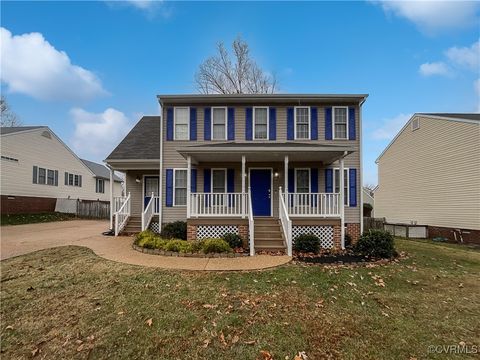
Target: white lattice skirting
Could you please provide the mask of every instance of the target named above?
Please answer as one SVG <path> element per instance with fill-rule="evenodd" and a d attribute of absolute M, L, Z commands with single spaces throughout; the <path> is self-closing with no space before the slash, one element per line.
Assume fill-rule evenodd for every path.
<path fill-rule="evenodd" d="M 149 229 L 155 233 L 160 233 L 160 227 L 158 222 L 151 222 L 149 228 Z"/>
<path fill-rule="evenodd" d="M 292 238 L 294 239 L 298 236 L 304 234 L 312 234 L 320 238 L 320 243 L 322 248 L 328 249 L 333 248 L 334 244 L 333 233 L 334 235 L 333 226 L 319 226 L 314 225 L 310 226 L 292 226 Z"/>
<path fill-rule="evenodd" d="M 198 225 L 197 228 L 197 234 L 196 238 L 200 240 L 206 238 L 219 238 L 228 233 L 239 234 L 238 226 L 234 225 Z"/>

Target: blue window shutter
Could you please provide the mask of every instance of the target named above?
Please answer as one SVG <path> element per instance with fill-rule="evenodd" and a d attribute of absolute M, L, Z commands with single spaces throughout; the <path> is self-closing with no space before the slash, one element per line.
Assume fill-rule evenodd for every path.
<path fill-rule="evenodd" d="M 37 176 L 38 172 L 38 168 L 37 166 L 33 166 L 33 179 L 32 177 L 33 184 L 37 184 L 38 174 Z"/>
<path fill-rule="evenodd" d="M 191 169 L 191 191 L 192 193 L 196 193 L 197 191 L 197 169 Z"/>
<path fill-rule="evenodd" d="M 197 109 L 195 108 L 190 108 L 190 140 L 197 140 Z"/>
<path fill-rule="evenodd" d="M 211 109 L 210 107 L 206 107 L 204 110 L 204 140 L 211 140 Z"/>
<path fill-rule="evenodd" d="M 333 193 L 333 169 L 325 169 L 325 192 L 328 193 Z"/>
<path fill-rule="evenodd" d="M 269 107 L 269 140 L 276 140 L 276 108 Z"/>
<path fill-rule="evenodd" d="M 317 140 L 318 138 L 318 111 L 317 107 L 312 107 L 310 108 L 311 116 L 311 127 L 310 125 L 311 133 L 311 140 Z"/>
<path fill-rule="evenodd" d="M 287 140 L 294 140 L 294 108 L 290 108 L 287 108 Z"/>
<path fill-rule="evenodd" d="M 356 130 L 355 125 L 356 127 L 355 114 L 355 108 L 353 107 L 349 107 L 348 112 L 349 110 L 349 118 L 348 122 L 349 132 L 348 136 L 349 140 L 355 140 L 356 138 Z"/>
<path fill-rule="evenodd" d="M 235 140 L 235 108 L 231 107 L 228 108 L 227 123 L 228 121 L 227 128 L 227 139 L 230 140 Z"/>
<path fill-rule="evenodd" d="M 288 192 L 290 193 L 294 193 L 295 191 L 295 171 L 292 167 L 291 169 L 288 169 Z"/>
<path fill-rule="evenodd" d="M 173 169 L 166 169 L 166 206 L 168 207 L 172 207 L 173 205 Z"/>
<path fill-rule="evenodd" d="M 311 180 L 310 178 L 311 186 L 310 184 L 311 192 L 314 193 L 318 193 L 318 168 L 311 168 L 310 170 L 310 174 Z"/>
<path fill-rule="evenodd" d="M 356 169 L 349 169 L 349 203 L 350 207 L 356 207 L 357 205 L 357 180 L 356 182 L 357 177 L 356 173 Z"/>
<path fill-rule="evenodd" d="M 174 138 L 174 117 L 173 108 L 167 108 L 167 141 L 172 141 Z"/>
<path fill-rule="evenodd" d="M 232 193 L 234 192 L 234 176 L 235 174 L 234 169 L 227 169 L 227 192 Z"/>
<path fill-rule="evenodd" d="M 246 121 L 245 126 L 245 139 L 248 140 L 252 140 L 253 138 L 252 132 L 253 124 L 253 111 L 251 107 L 249 107 L 245 109 L 245 117 Z"/>
<path fill-rule="evenodd" d="M 326 107 L 325 110 L 325 139 L 327 140 L 331 140 L 333 139 L 332 126 L 332 107 Z"/>
<path fill-rule="evenodd" d="M 210 193 L 211 191 L 211 169 L 207 168 L 205 168 L 204 171 L 204 192 L 206 193 Z"/>

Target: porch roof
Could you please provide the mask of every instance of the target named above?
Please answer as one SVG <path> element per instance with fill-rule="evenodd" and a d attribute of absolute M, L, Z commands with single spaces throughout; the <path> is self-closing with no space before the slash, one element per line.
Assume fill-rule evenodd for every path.
<path fill-rule="evenodd" d="M 224 143 L 188 146 L 176 149 L 185 158 L 191 156 L 193 162 L 234 162 L 241 161 L 241 157 L 245 155 L 247 161 L 262 162 L 283 161 L 286 154 L 289 156 L 289 161 L 321 161 L 325 163 L 331 163 L 341 158 L 346 153 L 351 155 L 356 149 L 352 146 L 329 144 L 318 144 L 291 142 L 254 143 L 252 142 L 245 143 L 231 142 Z"/>

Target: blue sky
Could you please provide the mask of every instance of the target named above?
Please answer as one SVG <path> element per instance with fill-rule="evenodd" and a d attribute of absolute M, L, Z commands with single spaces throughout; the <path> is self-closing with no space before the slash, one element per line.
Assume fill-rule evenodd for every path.
<path fill-rule="evenodd" d="M 288 93 L 369 93 L 363 115 L 365 183 L 376 183 L 376 167 L 374 160 L 413 112 L 479 112 L 480 73 L 479 17 L 480 7 L 478 2 L 256 2 L 155 2 L 147 1 L 115 2 L 1 2 L 1 13 L 1 91 L 25 125 L 37 124 L 48 125 L 81 156 L 96 161 L 102 161 L 142 114 L 158 114 L 157 94 L 196 92 L 193 76 L 200 63 L 214 53 L 216 43 L 222 41 L 229 45 L 239 34 L 250 44 L 252 54 L 263 69 L 276 74 L 280 83 L 280 91 Z"/>

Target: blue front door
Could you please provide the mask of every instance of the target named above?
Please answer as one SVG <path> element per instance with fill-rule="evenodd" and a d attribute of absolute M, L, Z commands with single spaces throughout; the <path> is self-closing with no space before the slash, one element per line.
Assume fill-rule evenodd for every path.
<path fill-rule="evenodd" d="M 159 177 L 157 176 L 145 176 L 144 179 L 144 210 L 151 198 L 152 192 L 157 197 L 159 193 L 158 188 L 159 190 Z M 154 210 L 158 211 L 158 208 Z"/>
<path fill-rule="evenodd" d="M 254 216 L 271 216 L 271 169 L 250 169 L 250 184 L 252 200 L 252 208 Z"/>

